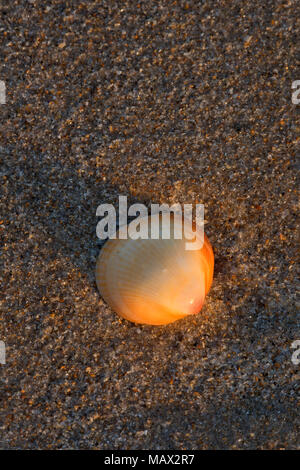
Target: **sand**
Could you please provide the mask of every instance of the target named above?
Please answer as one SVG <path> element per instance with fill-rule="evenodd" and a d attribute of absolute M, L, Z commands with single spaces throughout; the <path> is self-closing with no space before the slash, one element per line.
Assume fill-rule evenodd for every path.
<path fill-rule="evenodd" d="M 298 1 L 142 1 L 2 0 L 0 7 L 0 79 L 6 83 L 6 104 L 0 104 L 1 208 L 1 281 L 0 338 L 6 345 L 6 365 L 0 365 L 0 446 L 4 449 L 299 449 L 299 366 L 292 363 L 292 342 L 300 338 L 295 289 L 297 260 L 296 241 L 297 180 L 296 156 L 299 151 L 299 106 L 292 103 L 292 82 L 300 78 L 299 67 Z M 161 327 L 138 325 L 122 320 L 103 302 L 96 288 L 94 272 L 98 251 L 96 207 L 102 203 L 117 204 L 119 195 L 127 195 L 130 203 L 204 203 L 207 232 L 215 252 L 216 265 L 213 285 L 201 314 Z"/>

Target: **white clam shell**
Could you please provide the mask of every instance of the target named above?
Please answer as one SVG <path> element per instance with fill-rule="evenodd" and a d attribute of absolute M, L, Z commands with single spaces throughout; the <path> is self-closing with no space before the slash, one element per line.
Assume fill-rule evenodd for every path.
<path fill-rule="evenodd" d="M 186 239 L 129 239 L 111 239 L 106 242 L 99 255 L 96 268 L 96 282 L 101 295 L 114 311 L 128 320 L 139 323 L 146 323 L 156 325 L 169 323 L 190 314 L 198 313 L 203 305 L 204 299 L 212 281 L 213 267 L 213 253 L 206 236 L 203 248 L 195 250 L 186 250 Z M 171 234 L 173 225 L 171 220 Z M 151 216 L 149 216 L 149 228 Z"/>

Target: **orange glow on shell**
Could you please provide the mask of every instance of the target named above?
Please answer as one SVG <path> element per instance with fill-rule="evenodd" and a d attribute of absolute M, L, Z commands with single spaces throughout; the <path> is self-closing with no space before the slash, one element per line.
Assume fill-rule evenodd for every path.
<path fill-rule="evenodd" d="M 199 313 L 212 283 L 214 266 L 214 258 L 213 251 L 208 238 L 204 234 L 204 244 L 200 250 L 185 250 L 185 240 L 153 240 L 111 239 L 106 242 L 99 255 L 96 268 L 96 282 L 101 295 L 110 307 L 123 318 L 138 323 L 156 325 L 168 324 L 188 315 Z"/>

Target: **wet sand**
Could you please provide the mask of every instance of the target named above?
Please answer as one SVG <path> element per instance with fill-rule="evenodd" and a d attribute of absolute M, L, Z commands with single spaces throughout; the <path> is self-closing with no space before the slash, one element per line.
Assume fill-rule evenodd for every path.
<path fill-rule="evenodd" d="M 296 313 L 296 214 L 297 206 L 296 155 L 299 151 L 299 105 L 292 104 L 292 82 L 299 79 L 299 36 L 296 25 L 299 9 L 296 1 L 139 1 L 5 1 L 0 4 L 0 79 L 6 83 L 6 104 L 0 105 L 1 209 L 1 280 L 0 339 L 6 343 L 6 364 L 0 366 L 0 446 L 5 449 L 290 449 L 299 448 L 299 390 L 299 367 L 291 362 L 293 340 L 300 339 Z M 98 251 L 96 207 L 102 203 L 117 204 L 119 195 L 127 195 L 130 203 L 204 203 L 207 232 L 215 252 L 216 265 L 213 285 L 201 314 L 161 327 L 136 325 L 121 319 L 101 300 L 96 288 L 94 272 Z"/>

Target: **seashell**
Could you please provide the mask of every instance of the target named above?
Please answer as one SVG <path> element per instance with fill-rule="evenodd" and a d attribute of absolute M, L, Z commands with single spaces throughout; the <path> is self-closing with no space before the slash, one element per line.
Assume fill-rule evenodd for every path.
<path fill-rule="evenodd" d="M 138 323 L 156 325 L 168 324 L 188 315 L 196 314 L 201 310 L 206 295 L 210 288 L 213 276 L 214 260 L 213 250 L 208 239 L 205 234 L 202 249 L 190 250 L 185 249 L 187 238 L 175 239 L 171 235 L 171 239 L 117 239 L 109 239 L 103 247 L 98 257 L 96 268 L 96 282 L 101 295 L 110 307 L 123 318 Z M 174 216 L 171 220 L 171 234 L 173 226 Z"/>

